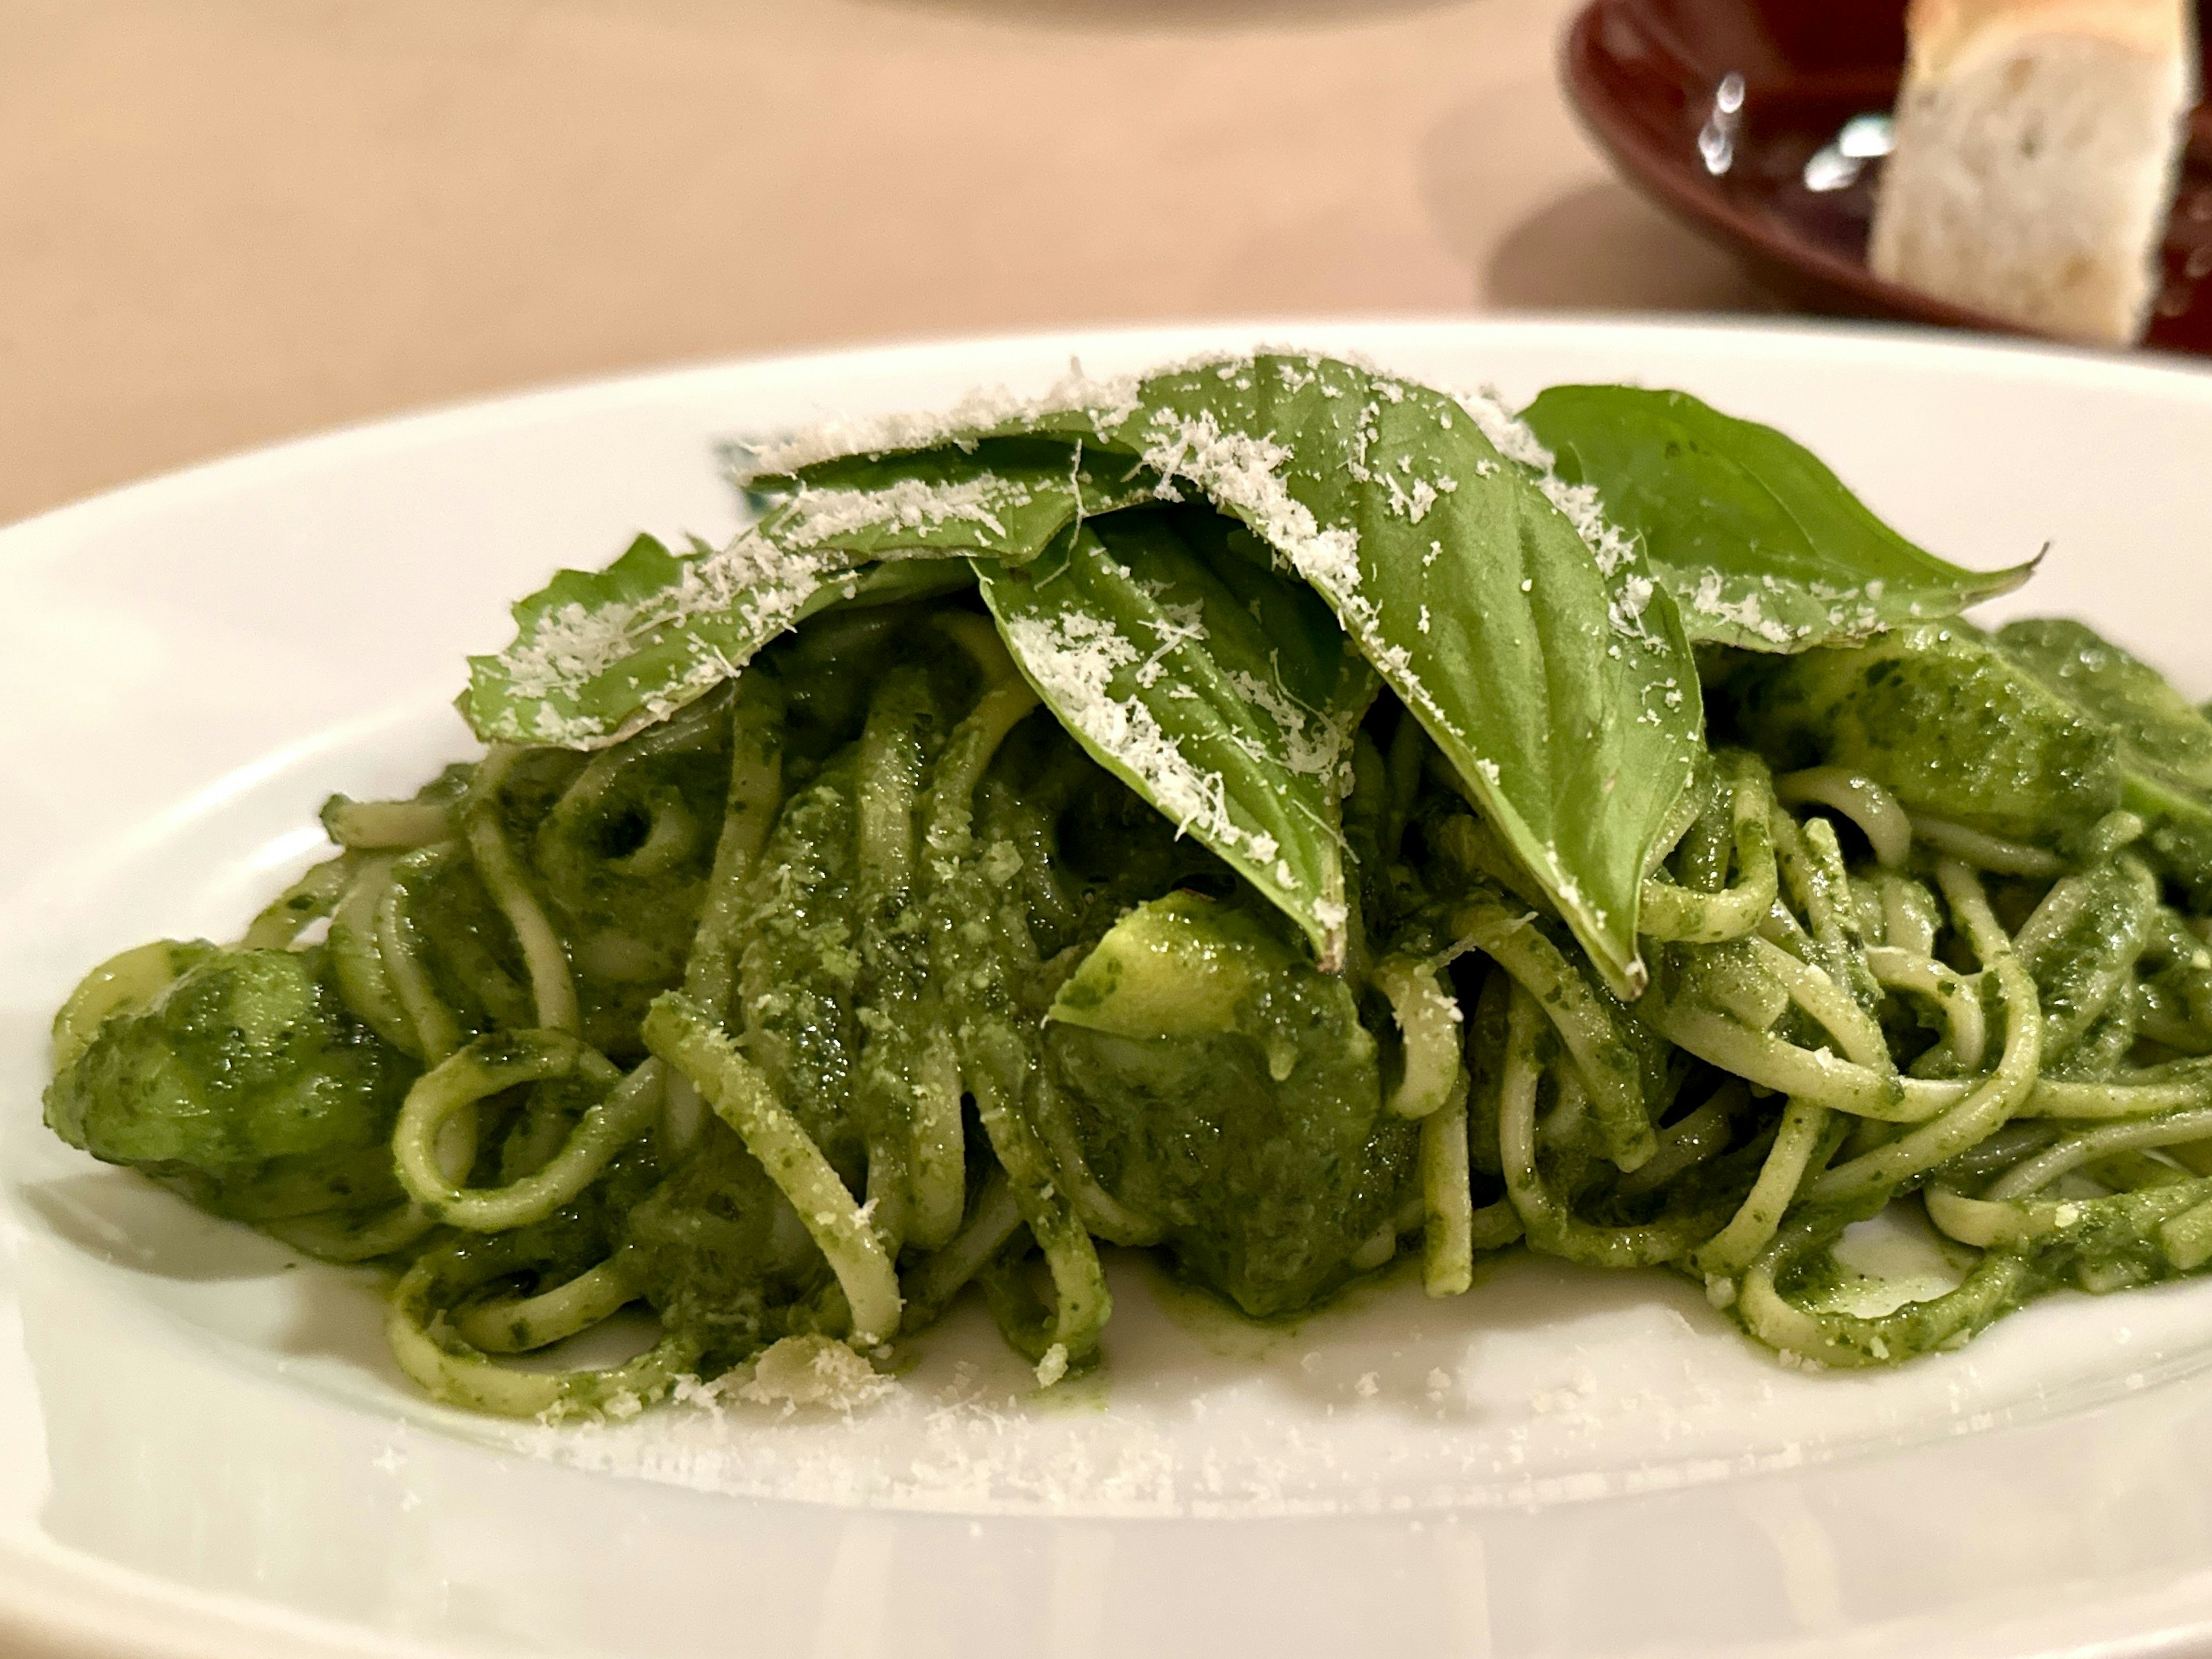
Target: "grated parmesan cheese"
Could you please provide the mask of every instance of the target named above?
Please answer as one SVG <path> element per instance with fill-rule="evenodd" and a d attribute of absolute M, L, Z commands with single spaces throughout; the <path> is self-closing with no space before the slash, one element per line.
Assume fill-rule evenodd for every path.
<path fill-rule="evenodd" d="M 1035 498 L 1027 487 L 988 472 L 952 485 L 933 485 L 908 477 L 878 489 L 822 489 L 804 491 L 776 520 L 774 538 L 786 548 L 802 550 L 860 531 L 894 525 L 908 529 L 934 529 L 953 520 L 979 524 L 994 535 L 1004 536 L 1005 526 L 993 508 L 1028 506 Z"/>
<path fill-rule="evenodd" d="M 1003 624 L 1009 642 L 1025 671 L 1077 731 L 1137 775 L 1178 828 L 1234 848 L 1248 838 L 1228 811 L 1225 782 L 1219 775 L 1193 765 L 1141 699 L 1117 696 L 1111 687 L 1116 673 L 1139 665 L 1138 649 L 1106 619 L 1078 611 L 1050 617 L 1008 617 Z"/>
<path fill-rule="evenodd" d="M 980 431 L 1026 425 L 1060 415 L 1089 414 L 1102 430 L 1122 424 L 1138 412 L 1140 378 L 1132 375 L 1097 380 L 1086 376 L 1079 360 L 1071 360 L 1068 373 L 1041 398 L 1020 398 L 1004 386 L 976 389 L 947 411 L 833 419 L 783 438 L 750 447 L 730 475 L 741 489 L 758 478 L 791 473 L 830 459 L 934 447 Z"/>
<path fill-rule="evenodd" d="M 897 1387 L 894 1381 L 876 1372 L 866 1359 L 843 1343 L 823 1334 L 787 1336 L 769 1346 L 755 1362 L 752 1376 L 736 1388 L 738 1397 L 753 1404 L 781 1405 L 788 1411 L 803 1407 L 848 1412 L 880 1399 Z"/>
<path fill-rule="evenodd" d="M 1723 598 L 1723 586 L 1718 573 L 1707 570 L 1691 599 L 1691 607 L 1703 615 L 1730 622 L 1771 642 L 1787 645 L 1802 632 L 1764 614 L 1758 593 L 1747 594 L 1741 601 L 1729 601 Z"/>
<path fill-rule="evenodd" d="M 1064 1378 L 1069 1368 L 1069 1354 L 1064 1344 L 1055 1342 L 1049 1346 L 1036 1367 L 1036 1376 L 1040 1388 L 1050 1388 Z"/>

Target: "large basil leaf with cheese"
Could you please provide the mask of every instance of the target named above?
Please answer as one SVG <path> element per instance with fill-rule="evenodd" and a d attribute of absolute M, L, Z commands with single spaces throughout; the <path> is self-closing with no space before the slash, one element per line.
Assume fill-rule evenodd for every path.
<path fill-rule="evenodd" d="M 1025 565 L 976 564 L 981 591 L 1018 664 L 1048 707 L 1091 754 L 1228 863 L 1306 933 L 1322 966 L 1333 971 L 1344 963 L 1348 915 L 1338 817 L 1355 727 L 1374 692 L 1374 678 L 1313 592 L 1230 545 L 1218 519 L 1147 510 L 1085 521 Z"/>
<path fill-rule="evenodd" d="M 1557 907 L 1612 987 L 1633 997 L 1647 980 L 1636 941 L 1641 883 L 1674 819 L 1702 745 L 1702 707 L 1692 654 L 1670 599 L 1645 571 L 1635 550 L 1570 498 L 1557 504 L 1529 462 L 1540 458 L 1527 431 L 1483 399 L 1462 400 L 1342 362 L 1313 356 L 1267 356 L 1206 364 L 1152 378 L 1086 437 L 1134 453 L 1170 487 L 1197 493 L 1242 521 L 1328 603 L 1354 644 L 1420 720 L 1456 769 L 1467 793 Z"/>
<path fill-rule="evenodd" d="M 462 711 L 484 740 L 591 748 L 612 742 L 686 704 L 735 673 L 764 644 L 810 614 L 840 602 L 940 590 L 951 583 L 902 574 L 900 563 L 983 556 L 1016 562 L 1032 557 L 1072 520 L 1149 496 L 1154 484 L 1124 458 L 1085 455 L 1079 443 L 1015 437 L 886 459 L 861 457 L 833 461 L 782 483 L 765 515 L 724 547 L 678 554 L 643 536 L 604 572 L 561 571 L 545 588 L 514 606 L 517 639 L 499 654 L 474 658 Z"/>
<path fill-rule="evenodd" d="M 1549 452 L 1558 477 L 1570 487 L 1592 489 L 1609 521 L 1641 539 L 1653 574 L 1674 592 L 1690 638 L 1773 653 L 1856 642 L 1889 626 L 1952 617 L 1967 606 L 2017 587 L 2033 573 L 2033 562 L 1996 573 L 1972 573 L 1927 553 L 1882 522 L 1812 453 L 1774 428 L 1723 414 L 1687 393 L 1621 386 L 1579 385 L 1549 388 L 1523 412 L 1522 419 Z"/>

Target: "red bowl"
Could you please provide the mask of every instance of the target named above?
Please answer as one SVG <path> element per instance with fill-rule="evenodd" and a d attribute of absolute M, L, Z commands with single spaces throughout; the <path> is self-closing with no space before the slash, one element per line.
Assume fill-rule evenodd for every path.
<path fill-rule="evenodd" d="M 1905 57 L 1903 0 L 1595 0 L 1577 17 L 1565 40 L 1564 75 L 1568 93 L 1588 128 L 1624 175 L 1662 207 L 1738 258 L 1761 284 L 1810 309 L 2019 333 L 2017 326 L 1879 278 L 1864 260 L 1878 161 L 1844 187 L 1817 191 L 1806 185 L 1806 163 L 1854 116 L 1890 110 Z M 2210 104 L 2198 109 L 2165 246 L 2165 279 L 2146 342 L 2154 348 L 2212 355 L 2212 123 Z M 1741 107 L 1731 124 L 1729 164 L 1715 173 L 1701 150 L 1724 78 L 1741 76 Z M 2209 49 L 2204 85 L 2212 88 L 2212 31 L 2199 31 Z"/>

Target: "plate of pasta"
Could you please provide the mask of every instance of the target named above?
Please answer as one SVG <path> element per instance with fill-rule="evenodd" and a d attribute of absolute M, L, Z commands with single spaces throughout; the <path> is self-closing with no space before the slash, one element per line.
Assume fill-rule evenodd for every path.
<path fill-rule="evenodd" d="M 1326 319 L 933 343 L 726 365 L 557 389 L 319 437 L 148 483 L 0 532 L 0 1640 L 29 1655 L 1280 1651 L 1407 1645 L 1478 1655 L 2182 1652 L 2212 1632 L 2200 1463 L 2212 1430 L 2212 664 L 2203 642 L 2212 377 L 2044 349 L 1843 327 Z"/>

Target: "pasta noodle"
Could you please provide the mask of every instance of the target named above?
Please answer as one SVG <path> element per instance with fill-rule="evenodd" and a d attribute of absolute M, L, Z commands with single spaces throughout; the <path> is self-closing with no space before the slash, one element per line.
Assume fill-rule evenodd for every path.
<path fill-rule="evenodd" d="M 875 1355 L 931 1323 L 972 1283 L 1044 1383 L 1094 1361 L 1113 1306 L 1098 1245 L 1151 1249 L 1255 1316 L 1309 1306 L 1417 1237 L 1427 1294 L 1468 1293 L 1485 1255 L 1510 1249 L 1686 1273 L 1760 1342 L 1824 1365 L 1882 1364 L 1951 1345 L 2052 1289 L 2116 1290 L 2212 1263 L 2212 952 L 2204 946 L 2212 826 L 2211 725 L 2103 641 L 1902 621 L 1779 652 L 1727 610 L 1702 621 L 1696 676 L 1653 684 L 1694 700 L 1680 801 L 1658 801 L 1631 875 L 1632 968 L 1600 950 L 1613 924 L 1553 845 L 1532 850 L 1514 798 L 1402 679 L 1333 574 L 1241 496 L 1238 521 L 1281 535 L 1272 567 L 1215 508 L 1142 484 L 997 572 L 971 543 L 927 585 L 891 560 L 832 568 L 814 611 L 784 617 L 709 688 L 594 749 L 501 738 L 404 802 L 331 802 L 324 820 L 339 849 L 264 909 L 237 945 L 147 945 L 95 970 L 58 1018 L 48 1121 L 67 1138 L 317 1255 L 392 1267 L 389 1340 L 406 1374 L 441 1400 L 511 1416 L 625 1411 L 792 1335 L 829 1334 Z M 1923 1217 L 1960 1253 L 1957 1287 L 1917 1300 L 1845 1265 L 1850 1229 L 1886 1212 Z M 635 1358 L 605 1370 L 519 1370 L 502 1357 L 549 1348 L 641 1303 L 662 1334 Z M 1023 620 L 1085 580 L 1155 618 L 1149 656 L 1099 622 Z M 1995 675 L 2010 690 L 1997 739 L 1916 720 Z M 1218 771 L 1174 770 L 1200 752 L 1252 767 L 1268 830 Z M 2131 705 L 2063 689 L 2120 663 Z M 989 438 L 930 465 L 1014 467 Z M 1036 653 L 1045 637 L 1094 643 L 1055 665 Z M 1223 604 L 1266 625 L 1246 651 Z M 1573 800 L 1602 815 L 1619 772 Z"/>

